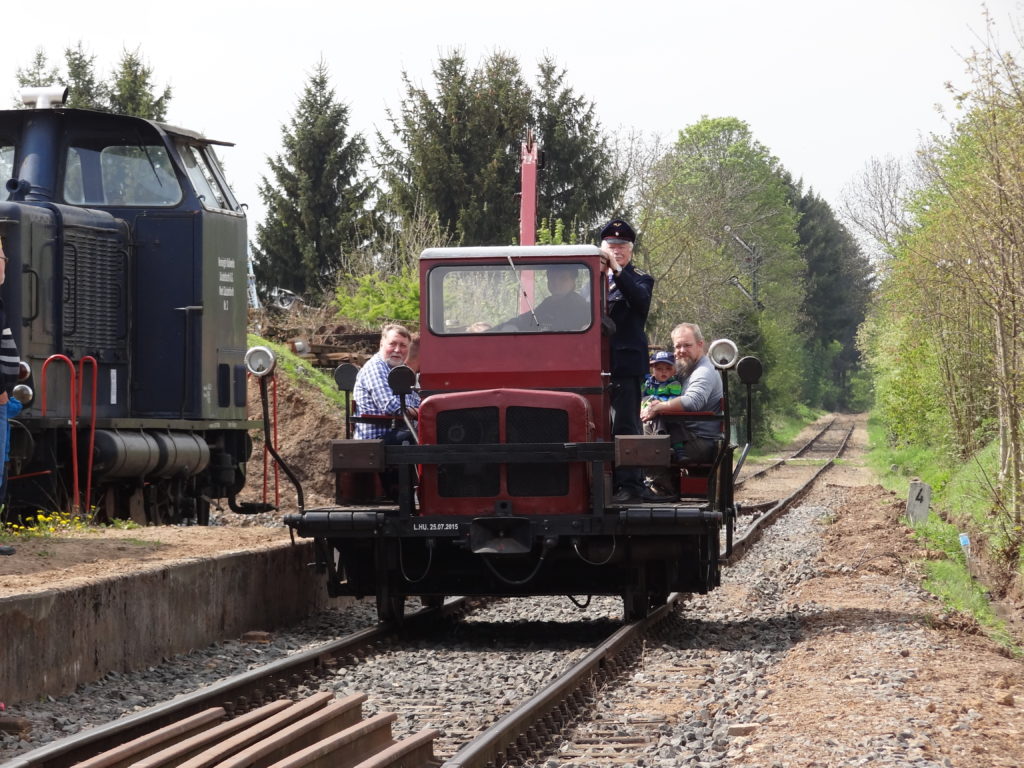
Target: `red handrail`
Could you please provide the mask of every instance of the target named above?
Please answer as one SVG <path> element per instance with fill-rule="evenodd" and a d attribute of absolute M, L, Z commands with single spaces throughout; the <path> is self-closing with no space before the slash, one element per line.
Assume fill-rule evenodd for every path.
<path fill-rule="evenodd" d="M 78 415 L 76 401 L 78 390 L 76 386 L 76 371 L 74 363 L 66 356 L 62 354 L 50 355 L 44 362 L 41 371 L 41 381 L 40 385 L 42 390 L 41 405 L 41 415 L 46 416 L 46 399 L 47 395 L 46 372 L 48 365 L 55 359 L 66 363 L 69 369 L 70 381 L 69 404 L 70 418 L 74 508 L 80 508 L 77 450 L 77 423 Z"/>
<path fill-rule="evenodd" d="M 270 373 L 270 380 L 272 391 L 272 397 L 269 405 L 271 422 L 271 439 L 276 450 L 278 444 L 277 413 L 278 409 L 277 392 L 277 381 L 275 373 Z M 262 502 L 267 503 L 270 462 L 270 451 L 266 442 L 263 447 L 263 469 Z M 280 507 L 279 472 L 277 462 L 273 462 L 275 507 Z"/>

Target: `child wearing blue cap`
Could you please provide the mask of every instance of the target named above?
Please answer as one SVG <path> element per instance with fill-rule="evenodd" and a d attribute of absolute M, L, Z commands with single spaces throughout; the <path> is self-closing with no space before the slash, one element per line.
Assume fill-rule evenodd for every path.
<path fill-rule="evenodd" d="M 675 363 L 673 355 L 666 351 L 658 351 L 650 360 L 650 372 L 645 379 L 642 392 L 642 407 L 646 408 L 652 401 L 667 401 L 682 394 L 682 384 L 675 376 Z"/>

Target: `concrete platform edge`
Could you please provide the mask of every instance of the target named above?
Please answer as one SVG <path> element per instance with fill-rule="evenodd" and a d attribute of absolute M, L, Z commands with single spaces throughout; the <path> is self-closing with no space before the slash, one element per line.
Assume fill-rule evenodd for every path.
<path fill-rule="evenodd" d="M 69 693 L 79 684 L 95 680 L 112 671 L 128 672 L 159 662 L 164 658 L 255 630 L 272 630 L 300 620 L 336 602 L 327 597 L 324 577 L 307 565 L 313 560 L 312 542 L 304 541 L 260 550 L 228 554 L 125 575 L 77 587 L 0 598 L 0 700 L 8 704 Z"/>

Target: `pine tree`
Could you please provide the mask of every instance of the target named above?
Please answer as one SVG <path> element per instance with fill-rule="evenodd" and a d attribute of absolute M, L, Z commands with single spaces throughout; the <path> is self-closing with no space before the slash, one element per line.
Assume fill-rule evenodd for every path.
<path fill-rule="evenodd" d="M 164 120 L 172 93 L 169 85 L 158 95 L 152 80 L 152 69 L 144 63 L 138 51 L 124 51 L 116 69 L 107 82 L 98 77 L 95 68 L 95 56 L 87 53 L 81 41 L 73 48 L 66 48 L 64 52 L 66 72 L 62 75 L 58 69 L 49 65 L 47 55 L 41 48 L 36 50 L 31 66 L 17 69 L 16 78 L 20 87 L 41 86 L 61 83 L 69 87 L 66 107 L 93 109 L 131 115 L 156 120 Z"/>
<path fill-rule="evenodd" d="M 133 52 L 125 49 L 117 67 L 110 80 L 108 109 L 113 112 L 156 120 L 164 120 L 171 97 L 171 87 L 167 86 L 160 95 L 156 95 L 152 78 L 152 69 L 145 65 L 137 49 Z"/>
<path fill-rule="evenodd" d="M 267 208 L 264 222 L 257 226 L 254 270 L 261 291 L 280 286 L 301 294 L 318 296 L 336 282 L 338 272 L 349 274 L 353 255 L 373 231 L 365 205 L 374 189 L 359 169 L 367 154 L 366 142 L 360 134 L 348 134 L 349 108 L 336 100 L 325 61 L 320 60 L 311 74 L 288 126 L 282 126 L 283 152 L 268 160 L 271 176 L 262 178 L 259 193 Z"/>
<path fill-rule="evenodd" d="M 518 232 L 519 157 L 521 144 L 531 120 L 531 95 L 516 58 L 504 53 L 494 53 L 478 68 L 470 73 L 461 53 L 455 52 L 441 58 L 434 70 L 436 96 L 431 96 L 425 89 L 414 86 L 404 73 L 405 96 L 397 115 L 389 115 L 395 143 L 378 133 L 380 149 L 378 161 L 390 206 L 405 218 L 421 210 L 436 215 L 443 229 L 458 241 L 468 245 L 499 245 L 513 242 Z"/>
<path fill-rule="evenodd" d="M 57 68 L 50 66 L 47 55 L 42 48 L 37 48 L 34 54 L 32 62 L 28 67 L 16 69 L 16 79 L 19 87 L 44 87 L 60 82 L 60 74 Z M 15 106 L 20 107 L 24 106 L 19 98 L 15 100 Z"/>
<path fill-rule="evenodd" d="M 538 177 L 538 216 L 553 221 L 560 220 L 571 229 L 577 238 L 584 239 L 609 214 L 624 185 L 624 180 L 616 175 L 607 137 L 602 134 L 593 103 L 576 93 L 566 82 L 566 69 L 559 70 L 553 59 L 545 58 L 540 63 L 533 109 L 537 138 L 544 155 L 544 166 Z"/>
<path fill-rule="evenodd" d="M 69 88 L 66 106 L 72 108 L 108 110 L 109 98 L 106 85 L 97 76 L 95 69 L 95 55 L 87 54 L 80 40 L 75 47 L 65 49 L 66 76 L 65 81 Z"/>

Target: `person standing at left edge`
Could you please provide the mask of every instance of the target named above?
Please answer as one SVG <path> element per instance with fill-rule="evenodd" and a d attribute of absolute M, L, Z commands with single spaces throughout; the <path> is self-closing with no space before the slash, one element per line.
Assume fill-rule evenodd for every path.
<path fill-rule="evenodd" d="M 18 353 L 7 326 L 5 309 L 2 298 L 0 298 L 0 329 L 3 333 L 3 339 L 0 343 L 0 462 L 5 461 L 7 451 L 8 427 L 7 411 L 11 390 L 17 382 L 18 368 Z M 0 240 L 0 285 L 2 285 L 6 277 L 7 258 Z M 0 474 L 0 505 L 6 504 L 6 476 Z M 15 548 L 7 545 L 0 545 L 0 555 L 11 555 L 15 553 Z M 6 472 L 6 467 L 0 463 L 0 473 Z"/>
<path fill-rule="evenodd" d="M 612 435 L 642 435 L 640 415 L 642 383 L 649 369 L 649 344 L 645 329 L 655 281 L 650 275 L 636 268 L 632 261 L 636 233 L 628 223 L 621 219 L 613 219 L 600 231 L 602 264 L 608 275 L 607 311 L 616 326 L 611 339 L 611 387 Z M 613 502 L 621 504 L 643 500 L 644 492 L 642 468 L 637 467 L 615 468 Z"/>

